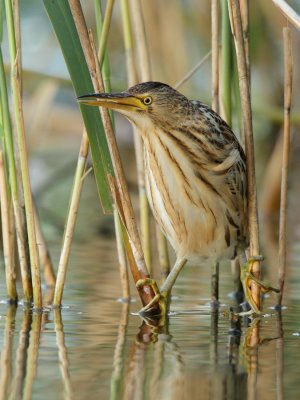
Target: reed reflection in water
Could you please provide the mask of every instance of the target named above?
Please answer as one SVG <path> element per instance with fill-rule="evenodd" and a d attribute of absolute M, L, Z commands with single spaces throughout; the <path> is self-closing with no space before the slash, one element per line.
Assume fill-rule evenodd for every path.
<path fill-rule="evenodd" d="M 72 330 L 64 329 L 62 311 L 68 321 L 70 317 L 69 310 L 48 310 L 42 314 L 11 306 L 5 307 L 2 303 L 2 324 L 3 340 L 1 352 L 1 372 L 0 399 L 83 399 L 90 398 L 135 400 L 144 399 L 272 399 L 294 398 L 288 396 L 284 398 L 284 346 L 282 316 L 279 311 L 252 321 L 228 315 L 225 309 L 216 310 L 211 314 L 204 308 L 191 313 L 182 311 L 170 317 L 169 323 L 164 326 L 157 326 L 155 321 L 143 321 L 138 328 L 139 318 L 129 314 L 130 304 L 121 304 L 121 312 L 118 331 L 114 337 L 114 347 L 109 345 L 108 337 L 101 341 L 101 328 L 91 336 L 88 332 L 90 328 L 95 329 L 95 321 L 91 321 L 91 326 L 82 327 L 78 320 Z M 85 347 L 78 346 L 77 336 L 85 336 L 86 349 L 92 350 L 89 355 L 90 367 L 86 363 Z M 55 365 L 53 361 L 53 353 L 55 353 Z M 211 327 L 207 329 L 209 322 Z M 50 352 L 52 356 L 46 356 Z"/>

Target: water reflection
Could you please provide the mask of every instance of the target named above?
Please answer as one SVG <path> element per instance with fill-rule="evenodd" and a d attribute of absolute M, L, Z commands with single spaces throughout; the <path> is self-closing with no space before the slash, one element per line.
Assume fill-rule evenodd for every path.
<path fill-rule="evenodd" d="M 96 361 L 103 367 L 92 371 L 95 378 L 94 382 L 89 382 L 97 394 L 97 384 L 106 386 L 106 390 L 100 390 L 97 398 L 114 400 L 195 399 L 275 399 L 280 400 L 284 398 L 284 333 L 281 311 L 252 320 L 232 313 L 228 315 L 222 308 L 206 315 L 195 313 L 186 317 L 180 316 L 185 319 L 186 339 L 179 331 L 174 314 L 163 327 L 156 321 L 143 320 L 135 333 L 131 322 L 139 322 L 139 317 L 130 315 L 130 304 L 122 303 L 117 335 L 114 339 L 114 349 L 113 360 L 107 357 Z M 85 378 L 92 376 L 79 361 L 70 356 L 73 347 L 72 338 L 76 332 L 65 331 L 61 309 L 47 310 L 42 314 L 27 309 L 19 310 L 12 306 L 7 306 L 1 353 L 1 366 L 0 399 L 38 399 L 42 397 L 46 399 L 84 399 L 89 398 L 76 382 L 78 372 Z M 54 386 L 53 376 L 44 374 L 38 367 L 41 362 L 40 348 L 45 346 L 53 316 L 55 341 L 50 349 L 58 355 L 56 365 L 60 372 L 60 385 Z M 101 378 L 103 368 L 111 371 L 110 376 L 110 385 Z M 193 319 L 198 316 L 198 329 L 194 330 L 194 335 L 188 336 L 193 330 Z M 210 319 L 210 331 L 206 332 L 202 329 L 207 326 L 207 319 Z M 43 392 L 48 383 L 51 388 L 51 393 Z M 21 324 L 18 329 L 18 314 L 22 314 Z M 51 359 L 45 361 L 51 369 Z M 199 341 L 199 332 L 202 339 L 206 336 L 207 340 Z M 95 346 L 102 346 L 99 340 Z M 89 368 L 93 368 L 92 361 Z"/>

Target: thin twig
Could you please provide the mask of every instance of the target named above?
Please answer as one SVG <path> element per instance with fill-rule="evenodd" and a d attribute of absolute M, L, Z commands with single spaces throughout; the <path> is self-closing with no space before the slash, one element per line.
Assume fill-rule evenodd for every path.
<path fill-rule="evenodd" d="M 189 71 L 187 73 L 184 77 L 173 86 L 176 89 L 180 88 L 183 84 L 191 78 L 206 61 L 208 60 L 212 53 L 211 49 L 193 68 Z"/>
<path fill-rule="evenodd" d="M 287 224 L 286 220 L 287 216 L 287 201 L 288 179 L 289 154 L 290 144 L 290 111 L 291 107 L 292 85 L 293 64 L 292 61 L 292 49 L 291 32 L 290 28 L 287 27 L 283 29 L 284 49 L 284 121 L 282 166 L 281 185 L 280 208 L 279 233 L 279 283 L 280 293 L 278 297 L 278 304 L 281 306 L 286 273 L 286 232 Z"/>
<path fill-rule="evenodd" d="M 248 74 L 245 50 L 243 37 L 243 33 L 240 9 L 239 0 L 228 0 L 232 18 L 232 30 L 234 38 L 236 50 L 239 79 L 240 93 L 242 109 L 242 114 L 243 128 L 245 140 L 246 158 L 247 169 L 248 207 L 249 236 L 250 240 L 250 256 L 255 256 L 259 255 L 259 231 L 258 220 L 257 201 L 255 175 L 255 168 L 254 147 L 252 121 L 252 115 Z M 254 283 L 250 285 L 253 299 L 260 309 L 260 289 L 258 285 Z M 260 266 L 259 262 L 255 262 L 252 267 L 252 272 L 255 277 L 260 278 Z"/>
<path fill-rule="evenodd" d="M 281 11 L 288 20 L 299 30 L 300 30 L 300 15 L 297 13 L 295 11 L 286 1 L 282 0 L 273 0 L 273 2 Z"/>

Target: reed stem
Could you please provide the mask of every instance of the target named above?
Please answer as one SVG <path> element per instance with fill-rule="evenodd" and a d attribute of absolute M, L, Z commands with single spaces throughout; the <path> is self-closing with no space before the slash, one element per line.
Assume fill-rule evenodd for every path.
<path fill-rule="evenodd" d="M 84 131 L 81 142 L 80 149 L 75 174 L 68 212 L 65 227 L 64 234 L 58 268 L 53 302 L 53 306 L 57 307 L 61 305 L 63 293 L 66 277 L 67 269 L 71 247 L 77 216 L 81 196 L 84 178 L 83 180 L 86 169 L 87 160 L 89 149 L 89 143 L 86 131 Z"/>
<path fill-rule="evenodd" d="M 219 0 L 211 0 L 211 28 L 212 34 L 211 32 L 212 54 L 212 109 L 217 113 L 219 113 Z"/>
<path fill-rule="evenodd" d="M 243 129 L 245 140 L 246 159 L 247 171 L 248 207 L 249 236 L 250 242 L 250 257 L 259 256 L 259 232 L 256 189 L 255 174 L 255 165 L 254 148 L 251 104 L 248 71 L 243 36 L 243 32 L 239 0 L 228 0 L 229 8 L 231 12 L 231 21 L 232 31 L 235 43 L 239 80 L 240 93 L 242 110 L 242 115 Z M 260 288 L 254 281 L 251 285 L 251 290 L 253 299 L 260 310 Z M 259 262 L 254 262 L 252 268 L 252 272 L 255 277 L 260 278 L 260 266 Z"/>
<path fill-rule="evenodd" d="M 289 155 L 290 145 L 290 115 L 292 91 L 292 76 L 293 72 L 292 51 L 292 45 L 291 32 L 290 28 L 286 27 L 283 30 L 284 52 L 284 120 L 283 143 L 282 168 L 281 179 L 280 211 L 279 230 L 279 286 L 280 292 L 278 296 L 278 305 L 282 304 L 283 293 L 286 273 L 287 266 L 286 265 L 287 260 L 286 260 L 287 218 L 287 202 L 288 180 Z"/>
<path fill-rule="evenodd" d="M 221 59 L 222 63 L 221 74 L 221 84 L 220 109 L 222 118 L 227 122 L 229 126 L 232 126 L 232 92 L 231 88 L 232 74 L 232 37 L 230 27 L 230 23 L 228 9 L 227 0 L 221 0 L 222 21 L 221 36 L 222 47 L 221 48 Z"/>
<path fill-rule="evenodd" d="M 151 79 L 150 65 L 148 51 L 147 47 L 145 30 L 141 4 L 140 0 L 131 0 L 130 14 L 129 16 L 128 2 L 123 2 L 123 10 L 125 14 L 123 18 L 124 30 L 126 30 L 126 35 L 123 36 L 127 39 L 127 51 L 126 53 L 129 58 L 133 52 L 133 40 L 135 43 L 137 54 L 137 67 L 134 72 L 128 70 L 128 76 L 132 77 L 138 75 L 140 82 L 145 82 Z M 142 244 L 146 263 L 149 272 L 151 272 L 152 264 L 150 230 L 150 212 L 145 187 L 145 177 L 143 157 L 143 145 L 141 137 L 134 128 L 134 138 L 136 157 L 138 176 L 138 180 L 140 207 L 140 217 Z M 137 83 L 136 81 L 131 81 L 129 85 Z M 127 65 L 130 65 L 130 61 L 131 60 L 127 60 Z M 134 38 L 131 36 L 133 32 Z M 133 63 L 131 65 L 133 68 Z"/>
<path fill-rule="evenodd" d="M 130 290 L 128 273 L 127 266 L 126 252 L 122 238 L 123 235 L 122 230 L 120 218 L 117 210 L 114 205 L 114 220 L 116 239 L 117 248 L 119 265 L 120 271 L 120 278 L 122 289 L 122 299 L 130 299 Z M 104 87 L 106 92 L 111 92 L 110 73 L 110 69 L 107 48 L 107 44 L 101 48 L 99 44 L 98 55 L 98 60 L 102 71 Z M 101 43 L 101 39 L 104 32 L 104 28 L 105 22 L 102 21 L 102 15 L 100 3 L 98 0 L 95 0 L 95 4 L 96 24 L 97 29 L 98 43 Z M 105 16 L 109 15 L 111 18 L 112 10 L 106 10 Z M 106 26 L 110 26 L 110 20 L 106 22 Z M 111 113 L 112 124 L 114 121 L 113 114 Z M 112 6 L 109 2 L 107 8 Z M 100 53 L 103 52 L 104 56 Z"/>
<path fill-rule="evenodd" d="M 101 108 L 101 114 L 111 158 L 113 163 L 114 168 L 115 178 L 110 175 L 110 185 L 113 195 L 117 194 L 118 198 L 122 200 L 117 202 L 118 212 L 122 214 L 126 232 L 130 245 L 130 251 L 132 252 L 133 260 L 130 264 L 132 274 L 135 282 L 141 279 L 149 278 L 149 276 L 145 262 L 134 214 L 119 154 L 109 114 L 106 109 Z M 80 3 L 78 0 L 69 0 L 72 13 L 77 29 L 94 85 L 94 90 L 98 92 L 103 92 L 104 88 L 100 69 L 94 56 L 87 30 Z M 138 288 L 139 294 L 144 305 L 148 304 L 154 297 L 154 293 L 152 288 L 148 286 Z M 155 311 L 158 311 L 158 305 Z"/>
<path fill-rule="evenodd" d="M 12 5 L 10 0 L 5 0 L 7 25 L 8 29 L 9 49 L 10 49 L 11 75 L 12 94 L 14 109 L 15 119 L 17 138 L 21 172 L 24 195 L 25 209 L 29 248 L 31 273 L 33 292 L 33 301 L 36 309 L 40 309 L 42 306 L 42 301 L 41 286 L 38 255 L 36 238 L 34 217 L 32 200 L 26 148 L 24 125 L 21 94 L 21 71 L 18 69 L 20 64 L 18 60 L 20 56 L 20 49 L 16 48 L 15 34 L 13 14 Z"/>
<path fill-rule="evenodd" d="M 211 28 L 212 58 L 212 67 L 211 65 L 212 73 L 212 109 L 217 113 L 219 113 L 219 53 L 219 0 L 212 0 L 211 5 Z M 219 299 L 219 263 L 215 262 L 212 267 L 211 276 L 211 296 L 212 304 L 216 304 Z"/>
<path fill-rule="evenodd" d="M 5 268 L 6 278 L 7 293 L 9 302 L 16 303 L 17 301 L 16 279 L 15 262 L 11 239 L 11 225 L 10 220 L 8 192 L 9 190 L 8 184 L 6 180 L 6 176 L 4 166 L 3 152 L 0 149 L 0 191 L 1 213 L 2 230 L 3 250 Z"/>

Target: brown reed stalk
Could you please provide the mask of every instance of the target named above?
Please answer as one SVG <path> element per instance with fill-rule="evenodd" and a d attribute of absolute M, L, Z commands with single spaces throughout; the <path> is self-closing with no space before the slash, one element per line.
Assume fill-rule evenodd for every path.
<path fill-rule="evenodd" d="M 137 166 L 140 207 L 140 213 L 141 235 L 142 243 L 146 264 L 149 272 L 151 272 L 152 266 L 150 230 L 150 212 L 145 187 L 145 178 L 143 156 L 143 146 L 141 137 L 134 128 L 134 140 Z M 140 0 L 130 0 L 130 15 L 132 22 L 128 28 L 128 32 L 133 32 L 136 51 L 136 70 L 139 82 L 143 82 L 150 81 L 151 77 L 150 63 L 147 45 L 144 22 Z M 134 72 L 129 74 L 133 76 Z M 133 42 L 132 37 L 130 42 Z"/>
<path fill-rule="evenodd" d="M 24 193 L 25 211 L 29 248 L 31 273 L 34 307 L 39 310 L 42 306 L 42 299 L 39 263 L 36 239 L 35 228 L 30 181 L 26 148 L 25 132 L 23 114 L 21 91 L 21 71 L 19 70 L 20 62 L 18 61 L 21 49 L 16 46 L 21 44 L 16 42 L 13 11 L 12 4 L 10 0 L 5 0 L 8 33 L 10 53 L 11 71 L 11 81 L 16 131 L 22 181 L 22 185 Z"/>
<path fill-rule="evenodd" d="M 138 74 L 140 82 L 151 81 L 151 68 L 148 50 L 141 0 L 130 0 L 130 6 L 133 30 L 137 55 Z M 149 271 L 151 271 L 151 250 L 150 227 L 150 217 L 149 206 L 146 194 L 144 173 L 143 152 L 143 144 L 140 136 L 135 131 L 135 142 L 137 158 L 139 183 L 140 201 L 141 224 L 142 240 L 146 263 Z M 160 266 L 163 277 L 168 276 L 170 269 L 167 241 L 160 228 L 156 225 L 157 246 L 159 254 L 159 260 L 163 262 Z"/>
<path fill-rule="evenodd" d="M 242 115 L 243 131 L 245 139 L 246 161 L 247 168 L 248 210 L 249 233 L 250 243 L 250 257 L 259 256 L 259 232 L 256 189 L 255 174 L 255 167 L 254 146 L 252 120 L 252 115 L 249 82 L 245 48 L 243 36 L 243 31 L 239 0 L 228 0 L 228 4 L 231 15 L 231 24 L 236 50 L 240 92 L 242 111 Z M 255 282 L 251 282 L 251 287 L 252 297 L 260 309 L 260 288 Z M 259 262 L 254 262 L 252 268 L 252 273 L 256 278 L 260 279 L 260 266 Z"/>
<path fill-rule="evenodd" d="M 212 109 L 217 113 L 219 113 L 219 0 L 211 0 L 211 33 L 212 55 L 212 68 L 211 66 L 212 72 Z"/>
<path fill-rule="evenodd" d="M 281 11 L 288 20 L 299 30 L 300 30 L 300 15 L 297 13 L 295 11 L 285 0 L 273 0 L 273 2 Z"/>
<path fill-rule="evenodd" d="M 250 77 L 251 79 L 250 72 L 250 51 L 249 30 L 249 0 L 240 0 L 240 6 L 242 23 L 243 35 L 245 51 L 246 62 L 247 66 L 248 76 L 249 81 L 251 82 Z M 251 86 L 249 82 L 250 91 L 251 90 Z"/>
<path fill-rule="evenodd" d="M 17 294 L 16 285 L 16 279 L 15 260 L 13 248 L 12 246 L 13 244 L 11 240 L 11 228 L 9 202 L 7 188 L 8 188 L 8 184 L 6 180 L 6 176 L 4 166 L 3 152 L 0 149 L 0 191 L 1 213 L 2 230 L 3 250 L 5 268 L 6 278 L 7 293 L 9 302 L 16 303 L 18 298 Z"/>
<path fill-rule="evenodd" d="M 114 166 L 115 178 L 111 177 L 111 181 L 115 184 L 114 190 L 120 199 L 119 205 L 123 208 L 118 210 L 123 216 L 123 220 L 133 256 L 130 263 L 131 271 L 135 282 L 141 279 L 149 278 L 148 271 L 145 262 L 134 214 L 121 161 L 111 123 L 109 112 L 105 109 L 101 107 L 101 114 L 112 161 Z M 78 32 L 85 56 L 91 75 L 95 92 L 103 92 L 104 88 L 100 69 L 93 52 L 81 7 L 79 0 L 69 0 L 70 5 L 75 24 Z M 152 288 L 148 286 L 139 287 L 138 292 L 144 305 L 148 304 L 155 296 Z M 158 305 L 154 311 L 158 311 Z M 127 256 L 130 258 L 130 254 Z"/>
<path fill-rule="evenodd" d="M 212 55 L 212 64 L 211 68 L 212 72 L 212 109 L 217 113 L 219 113 L 219 107 L 220 103 L 219 96 L 219 0 L 212 0 L 211 5 L 211 33 Z M 211 300 L 214 305 L 219 299 L 219 262 L 214 262 L 211 268 Z"/>
<path fill-rule="evenodd" d="M 130 291 L 128 271 L 127 264 L 126 252 L 122 238 L 123 236 L 122 230 L 122 226 L 117 208 L 114 205 L 114 218 L 115 232 L 116 240 L 120 274 L 120 278 L 122 289 L 122 299 L 130 299 Z M 110 26 L 110 21 L 112 15 L 112 9 L 113 3 L 107 3 L 107 8 L 105 14 L 105 19 L 109 21 L 103 21 L 102 18 L 101 6 L 100 1 L 96 0 L 95 5 L 96 21 L 98 41 L 101 45 L 101 39 L 103 34 L 105 34 L 104 29 L 107 29 L 106 38 L 108 37 L 108 28 L 105 28 Z M 98 54 L 98 58 L 99 64 L 103 74 L 103 80 L 106 93 L 111 90 L 110 79 L 110 72 L 108 54 L 107 50 L 107 46 L 100 47 L 99 44 Z M 91 43 L 93 43 L 91 34 L 90 36 Z"/>
<path fill-rule="evenodd" d="M 292 48 L 291 30 L 288 26 L 283 29 L 284 57 L 284 119 L 283 142 L 282 167 L 281 178 L 280 212 L 279 227 L 279 269 L 278 273 L 279 277 L 279 286 L 280 292 L 278 296 L 278 303 L 281 307 L 282 301 L 287 266 L 286 265 L 286 261 L 287 220 L 287 202 L 288 180 L 289 155 L 290 145 L 290 115 L 292 91 L 292 77 L 293 71 Z"/>

